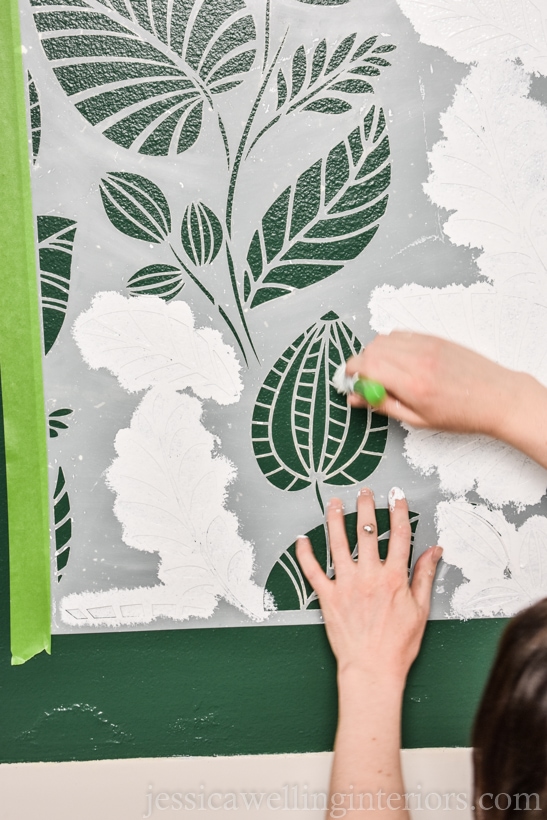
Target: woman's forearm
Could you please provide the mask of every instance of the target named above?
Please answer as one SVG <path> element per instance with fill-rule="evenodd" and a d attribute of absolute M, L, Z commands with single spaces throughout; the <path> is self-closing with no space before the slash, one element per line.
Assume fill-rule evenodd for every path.
<path fill-rule="evenodd" d="M 510 388 L 513 400 L 511 405 L 515 408 L 506 414 L 502 414 L 497 428 L 493 431 L 495 436 L 521 451 L 547 469 L 547 388 L 538 382 L 535 378 L 524 373 L 513 373 Z"/>
<path fill-rule="evenodd" d="M 349 817 L 388 818 L 395 820 L 408 820 L 400 762 L 400 733 L 401 711 L 404 682 L 382 677 L 380 669 L 376 678 L 353 668 L 339 673 L 339 721 L 335 744 L 335 755 L 330 786 L 329 817 L 342 817 L 341 809 L 347 809 Z"/>

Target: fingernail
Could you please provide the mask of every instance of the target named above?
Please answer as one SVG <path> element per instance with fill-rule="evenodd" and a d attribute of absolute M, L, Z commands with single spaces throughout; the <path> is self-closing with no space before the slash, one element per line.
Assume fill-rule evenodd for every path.
<path fill-rule="evenodd" d="M 434 552 L 433 557 L 436 562 L 438 562 L 441 558 L 443 554 L 443 548 L 439 546 L 437 546 L 433 548 Z"/>
<path fill-rule="evenodd" d="M 328 508 L 334 511 L 342 511 L 344 508 L 343 502 L 342 502 L 337 499 L 332 499 L 328 501 Z"/>
<path fill-rule="evenodd" d="M 308 538 L 308 536 L 304 535 L 297 535 L 296 538 L 297 542 L 299 540 L 304 540 Z"/>
<path fill-rule="evenodd" d="M 374 493 L 373 493 L 372 489 L 371 489 L 367 487 L 362 487 L 359 491 L 358 495 L 369 496 L 374 497 Z"/>
<path fill-rule="evenodd" d="M 389 492 L 388 497 L 388 502 L 390 511 L 394 512 L 397 499 L 398 500 L 405 500 L 405 495 L 403 490 L 397 487 L 393 487 Z"/>

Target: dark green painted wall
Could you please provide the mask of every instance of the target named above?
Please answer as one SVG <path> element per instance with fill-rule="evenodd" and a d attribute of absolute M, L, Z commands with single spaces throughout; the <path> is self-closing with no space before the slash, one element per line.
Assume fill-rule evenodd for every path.
<path fill-rule="evenodd" d="M 0 449 L 0 762 L 88 759 L 183 755 L 222 755 L 318 751 L 332 748 L 336 719 L 335 665 L 322 626 L 213 629 L 53 637 L 52 657 L 43 654 L 21 666 L 11 667 L 9 648 L 8 555 L 3 437 Z M 404 745 L 408 747 L 468 745 L 472 718 L 504 621 L 498 620 L 429 623 L 421 654 L 410 675 L 404 709 Z"/>

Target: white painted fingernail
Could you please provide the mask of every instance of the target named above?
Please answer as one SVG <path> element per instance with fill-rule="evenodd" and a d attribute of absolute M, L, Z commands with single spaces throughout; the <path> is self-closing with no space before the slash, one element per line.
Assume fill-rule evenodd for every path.
<path fill-rule="evenodd" d="M 364 487 L 359 490 L 359 495 L 369 496 L 374 497 L 374 493 L 371 489 L 367 487 Z"/>
<path fill-rule="evenodd" d="M 306 539 L 309 537 L 305 535 L 297 535 L 295 540 Z"/>
<path fill-rule="evenodd" d="M 388 502 L 390 511 L 394 511 L 397 500 L 405 500 L 405 495 L 403 490 L 397 487 L 393 487 L 389 492 L 388 497 Z"/>

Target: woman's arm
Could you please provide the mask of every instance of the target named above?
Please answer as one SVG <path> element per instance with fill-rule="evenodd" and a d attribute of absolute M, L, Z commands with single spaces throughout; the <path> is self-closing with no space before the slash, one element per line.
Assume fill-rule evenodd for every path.
<path fill-rule="evenodd" d="M 530 375 L 510 370 L 464 347 L 436 337 L 413 333 L 396 331 L 386 336 L 378 336 L 357 356 L 347 361 L 348 374 L 357 373 L 382 383 L 388 391 L 388 396 L 379 409 L 389 415 L 417 427 L 429 427 L 453 432 L 486 434 L 504 441 L 520 450 L 547 468 L 547 389 Z M 356 406 L 366 404 L 359 396 L 353 394 L 348 401 Z"/>
<path fill-rule="evenodd" d="M 297 556 L 304 572 L 319 596 L 329 639 L 338 663 L 339 718 L 332 775 L 329 818 L 344 817 L 343 810 L 353 810 L 350 816 L 382 817 L 407 818 L 400 762 L 400 728 L 402 697 L 407 673 L 418 653 L 429 611 L 432 584 L 436 567 L 442 553 L 439 547 L 430 548 L 417 560 L 411 586 L 407 580 L 411 533 L 406 502 L 400 490 L 390 492 L 391 534 L 386 562 L 379 559 L 374 497 L 370 490 L 364 488 L 358 496 L 358 561 L 352 560 L 345 531 L 342 501 L 332 498 L 327 515 L 330 547 L 336 575 L 334 580 L 328 579 L 315 558 L 309 540 L 301 536 L 297 542 Z"/>

